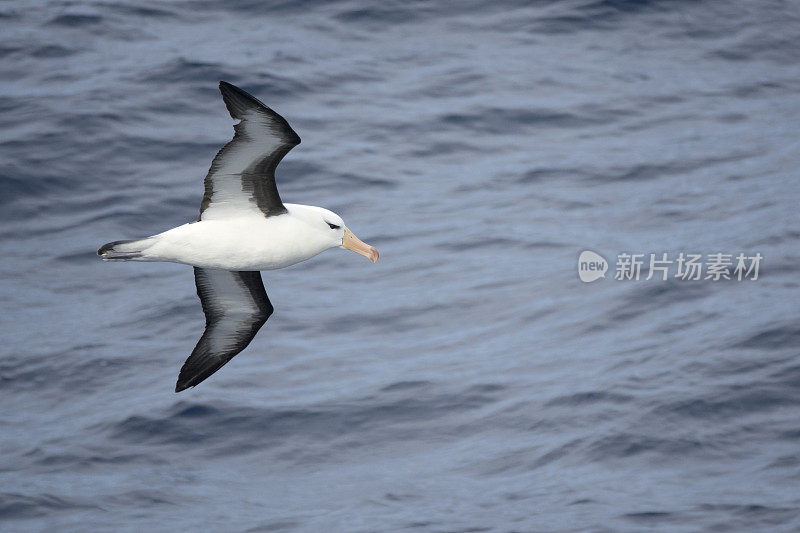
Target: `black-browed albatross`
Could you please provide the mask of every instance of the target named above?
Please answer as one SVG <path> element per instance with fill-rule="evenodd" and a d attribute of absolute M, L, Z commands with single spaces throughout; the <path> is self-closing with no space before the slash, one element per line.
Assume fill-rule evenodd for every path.
<path fill-rule="evenodd" d="M 176 392 L 195 386 L 210 376 L 246 347 L 273 311 L 259 271 L 282 268 L 308 259 L 329 248 L 344 247 L 375 261 L 380 257 L 376 249 L 358 239 L 345 225 L 340 216 L 324 208 L 282 202 L 275 183 L 275 169 L 284 156 L 301 141 L 285 119 L 250 94 L 229 83 L 221 81 L 219 87 L 231 117 L 238 120 L 233 139 L 217 153 L 205 178 L 205 191 L 198 220 L 143 239 L 111 242 L 102 246 L 97 253 L 106 261 L 166 261 L 193 265 L 196 287 L 206 319 L 205 331 L 181 369 L 175 388 Z"/>

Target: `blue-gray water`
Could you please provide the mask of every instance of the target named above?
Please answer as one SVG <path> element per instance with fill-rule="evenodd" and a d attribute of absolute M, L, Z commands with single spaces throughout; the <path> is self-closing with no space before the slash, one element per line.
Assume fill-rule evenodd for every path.
<path fill-rule="evenodd" d="M 8 2 L 0 5 L 0 279 L 0 529 L 11 531 L 490 531 L 495 532 L 794 531 L 800 528 L 800 317 L 798 278 L 800 231 L 800 7 L 796 2 L 577 0 L 518 2 L 142 2 Z M 175 264 L 103 263 L 93 254 L 102 242 L 153 234 L 196 218 L 209 162 L 233 130 L 216 88 L 220 78 L 243 86 L 284 115 L 303 139 L 277 170 L 284 201 L 326 206 L 342 214 L 351 229 L 382 252 L 376 265 L 343 250 L 332 250 L 301 265 L 263 275 L 276 312 L 248 349 L 198 388 L 174 395 L 177 372 L 203 329 L 190 267 Z M 587 248 L 613 261 L 619 252 L 761 253 L 765 258 L 757 281 L 613 281 L 579 282 L 576 257 Z"/>

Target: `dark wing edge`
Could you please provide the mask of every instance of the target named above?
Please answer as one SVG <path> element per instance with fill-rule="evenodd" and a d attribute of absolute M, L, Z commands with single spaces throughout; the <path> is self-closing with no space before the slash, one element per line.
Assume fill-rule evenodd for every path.
<path fill-rule="evenodd" d="M 252 196 L 260 210 L 267 216 L 279 215 L 286 212 L 277 190 L 274 173 L 277 166 L 286 154 L 295 146 L 301 143 L 301 139 L 284 118 L 255 97 L 236 86 L 224 81 L 220 81 L 219 88 L 226 106 L 232 118 L 242 121 L 234 126 L 235 133 L 233 139 L 217 153 L 205 178 L 205 191 L 200 211 L 200 217 L 212 203 L 214 188 L 213 182 L 214 176 L 223 163 L 223 158 L 239 144 L 246 142 L 258 142 L 248 130 L 247 123 L 251 121 L 258 121 L 260 126 L 266 126 L 269 136 L 273 136 L 279 142 L 275 149 L 255 160 L 246 168 L 239 169 L 237 174 L 241 175 L 242 190 Z"/>
<path fill-rule="evenodd" d="M 194 267 L 195 282 L 206 320 L 204 333 L 182 367 L 174 391 L 179 392 L 187 388 L 196 386 L 213 374 L 240 352 L 245 349 L 272 313 L 274 309 L 266 293 L 260 273 L 256 271 L 229 271 Z"/>
<path fill-rule="evenodd" d="M 265 115 L 269 119 L 270 129 L 279 136 L 283 144 L 290 145 L 290 149 L 301 142 L 299 135 L 295 132 L 284 118 L 255 97 L 238 87 L 225 81 L 220 81 L 219 88 L 226 106 L 232 118 L 242 120 L 246 119 L 249 112 L 256 111 Z"/>

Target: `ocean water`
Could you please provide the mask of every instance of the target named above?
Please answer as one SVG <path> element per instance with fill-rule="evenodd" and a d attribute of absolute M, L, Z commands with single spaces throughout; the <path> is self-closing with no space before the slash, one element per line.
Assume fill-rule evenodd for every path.
<path fill-rule="evenodd" d="M 0 531 L 382 531 L 478 532 L 797 531 L 800 527 L 800 183 L 800 3 L 787 1 L 570 0 L 519 2 L 91 1 L 6 2 L 0 5 L 0 481 Z M 303 139 L 277 170 L 283 201 L 325 206 L 340 213 L 354 232 L 382 252 L 377 265 L 339 249 L 263 277 L 276 312 L 249 347 L 199 387 L 174 395 L 177 372 L 202 332 L 203 318 L 189 267 L 175 264 L 102 263 L 94 252 L 104 242 L 156 233 L 196 218 L 209 162 L 233 131 L 216 86 L 221 78 L 241 86 L 283 114 Z M 622 253 L 762 254 L 758 280 L 721 280 L 614 280 L 616 258 Z M 610 262 L 606 278 L 583 284 L 577 274 L 578 254 L 592 249 Z"/>

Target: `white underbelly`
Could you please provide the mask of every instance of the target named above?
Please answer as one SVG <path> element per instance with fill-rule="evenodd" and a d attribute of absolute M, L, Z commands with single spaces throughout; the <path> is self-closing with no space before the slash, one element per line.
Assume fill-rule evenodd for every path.
<path fill-rule="evenodd" d="M 310 258 L 329 248 L 328 243 L 322 243 L 313 230 L 289 216 L 280 216 L 267 219 L 249 217 L 240 219 L 202 221 L 184 225 L 154 236 L 154 244 L 144 251 L 146 260 L 178 262 L 200 267 L 233 270 L 269 270 L 283 268 Z"/>

